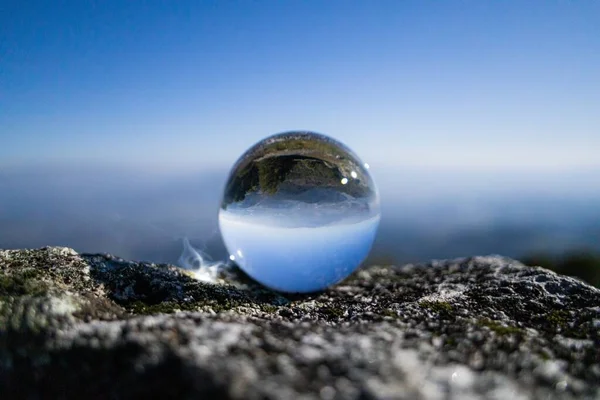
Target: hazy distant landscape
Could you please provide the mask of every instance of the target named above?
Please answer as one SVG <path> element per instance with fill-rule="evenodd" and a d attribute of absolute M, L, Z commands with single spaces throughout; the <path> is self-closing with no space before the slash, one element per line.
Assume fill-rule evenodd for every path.
<path fill-rule="evenodd" d="M 596 172 L 556 175 L 473 174 L 444 171 L 385 171 L 378 173 L 373 173 L 381 193 L 382 217 L 379 232 L 370 260 L 374 261 L 404 262 L 487 254 L 498 254 L 519 258 L 539 253 L 555 255 L 575 249 L 600 250 L 600 190 L 594 179 Z M 72 247 L 81 252 L 108 252 L 130 259 L 175 263 L 182 251 L 182 237 L 188 237 L 193 245 L 216 259 L 227 258 L 218 230 L 217 211 L 228 169 L 222 168 L 195 173 L 166 174 L 103 168 L 33 168 L 5 168 L 0 171 L 0 248 L 31 248 L 52 245 Z"/>

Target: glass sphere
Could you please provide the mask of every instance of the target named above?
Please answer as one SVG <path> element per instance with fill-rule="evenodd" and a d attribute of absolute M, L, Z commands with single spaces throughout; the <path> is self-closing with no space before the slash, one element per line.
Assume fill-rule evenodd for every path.
<path fill-rule="evenodd" d="M 267 287 L 284 292 L 312 292 L 322 290 L 346 278 L 365 260 L 372 246 L 380 220 L 380 209 L 378 192 L 365 164 L 348 148 L 339 142 L 326 136 L 310 132 L 287 132 L 268 137 L 254 145 L 240 157 L 233 167 L 228 178 L 219 212 L 219 224 L 223 240 L 232 260 L 247 274 Z"/>

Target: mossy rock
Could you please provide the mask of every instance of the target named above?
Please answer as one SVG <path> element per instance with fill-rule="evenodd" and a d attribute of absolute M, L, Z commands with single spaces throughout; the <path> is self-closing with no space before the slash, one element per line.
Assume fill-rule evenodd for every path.
<path fill-rule="evenodd" d="M 417 265 L 363 268 L 340 284 L 321 293 L 294 295 L 273 292 L 236 273 L 214 283 L 199 282 L 193 275 L 174 266 L 124 260 L 110 255 L 82 255 L 64 247 L 32 250 L 0 250 L 0 393 L 7 398 L 115 398 L 180 397 L 245 399 L 330 398 L 427 398 L 525 397 L 559 399 L 600 397 L 600 290 L 579 281 L 501 257 L 476 257 Z"/>

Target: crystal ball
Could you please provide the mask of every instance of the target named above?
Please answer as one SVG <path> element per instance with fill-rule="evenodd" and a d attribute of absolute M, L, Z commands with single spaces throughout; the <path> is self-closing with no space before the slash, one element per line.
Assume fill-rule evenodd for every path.
<path fill-rule="evenodd" d="M 234 165 L 227 180 L 219 212 L 219 224 L 222 237 L 231 259 L 248 275 L 265 286 L 278 291 L 301 293 L 320 291 L 346 278 L 364 261 L 371 249 L 380 220 L 380 208 L 378 190 L 368 171 L 369 166 L 345 145 L 327 136 L 311 132 L 287 132 L 268 137 L 254 145 L 241 156 Z"/>

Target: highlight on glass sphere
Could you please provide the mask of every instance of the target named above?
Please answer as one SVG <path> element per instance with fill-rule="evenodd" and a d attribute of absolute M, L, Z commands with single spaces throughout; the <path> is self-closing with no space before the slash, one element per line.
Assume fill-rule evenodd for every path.
<path fill-rule="evenodd" d="M 245 273 L 267 287 L 284 292 L 313 292 L 322 290 L 346 278 L 364 261 L 371 249 L 380 220 L 380 209 L 378 191 L 368 171 L 369 166 L 361 161 L 349 148 L 334 139 L 312 132 L 287 132 L 268 137 L 247 150 L 234 165 L 227 181 L 219 213 L 219 223 L 222 237 L 230 256 Z"/>

